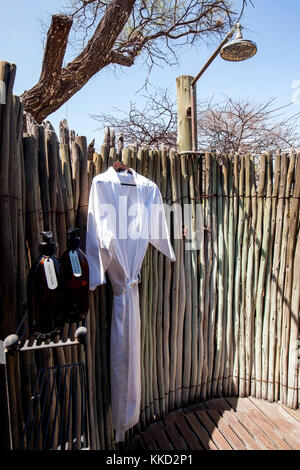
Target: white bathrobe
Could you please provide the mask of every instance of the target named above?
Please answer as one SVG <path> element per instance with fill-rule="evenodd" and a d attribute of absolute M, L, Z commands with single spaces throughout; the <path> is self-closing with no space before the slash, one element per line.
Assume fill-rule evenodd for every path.
<path fill-rule="evenodd" d="M 89 198 L 86 250 L 90 271 L 90 291 L 106 282 L 105 273 L 108 273 L 113 289 L 113 305 L 111 331 L 111 387 L 112 421 L 113 427 L 116 431 L 116 442 L 124 440 L 125 431 L 135 425 L 139 420 L 141 392 L 140 347 L 140 318 L 138 285 L 141 267 L 149 242 L 156 248 L 173 261 L 175 261 L 175 255 L 171 244 L 160 192 L 156 184 L 131 169 L 132 173 L 126 172 L 116 172 L 112 166 L 107 171 L 96 176 L 93 180 Z"/>

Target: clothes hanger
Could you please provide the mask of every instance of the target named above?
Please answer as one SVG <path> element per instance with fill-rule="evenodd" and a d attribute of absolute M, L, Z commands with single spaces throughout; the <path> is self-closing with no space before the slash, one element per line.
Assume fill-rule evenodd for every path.
<path fill-rule="evenodd" d="M 132 174 L 132 173 L 131 169 L 127 167 L 124 163 L 118 160 L 113 163 L 113 168 L 114 168 L 116 172 L 125 171 L 126 171 L 127 169 L 128 173 Z M 121 185 L 134 186 L 136 186 L 136 184 L 130 183 L 122 183 L 121 181 Z"/>
<path fill-rule="evenodd" d="M 131 169 L 127 167 L 124 163 L 118 160 L 113 163 L 113 168 L 118 172 L 127 170 L 131 175 L 132 173 Z"/>

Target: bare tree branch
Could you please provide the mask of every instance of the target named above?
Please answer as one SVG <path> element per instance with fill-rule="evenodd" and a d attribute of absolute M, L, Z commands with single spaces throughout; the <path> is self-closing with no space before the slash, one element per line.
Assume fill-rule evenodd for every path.
<path fill-rule="evenodd" d="M 103 128 L 108 126 L 114 129 L 117 133 L 121 133 L 123 138 L 128 144 L 132 144 L 136 141 L 138 145 L 146 145 L 150 147 L 167 146 L 172 147 L 176 145 L 176 109 L 175 105 L 172 101 L 167 90 L 158 89 L 155 93 L 147 97 L 143 109 L 139 110 L 135 103 L 131 102 L 129 112 L 127 113 L 118 109 L 114 109 L 114 114 L 108 114 L 102 113 L 99 115 L 91 115 L 94 119 L 102 123 Z M 118 118 L 114 115 L 124 116 Z"/>
<path fill-rule="evenodd" d="M 51 24 L 47 35 L 47 39 L 44 52 L 40 81 L 44 81 L 51 75 L 57 76 L 61 70 L 65 54 L 70 30 L 72 26 L 72 20 L 68 17 L 64 15 L 53 15 Z M 58 43 L 60 47 L 56 47 Z"/>
<path fill-rule="evenodd" d="M 285 117 L 282 112 L 278 114 L 278 111 L 282 111 L 286 106 L 275 108 L 273 107 L 274 97 L 264 103 L 256 102 L 250 99 L 236 100 L 225 98 L 225 102 L 211 107 L 209 109 L 202 107 L 198 113 L 198 141 L 201 148 L 206 149 L 215 149 L 221 152 L 228 152 L 233 151 L 245 153 L 261 153 L 262 151 L 273 150 L 280 148 L 292 148 L 300 144 L 299 136 L 297 128 L 300 112 L 291 117 Z"/>
<path fill-rule="evenodd" d="M 136 59 L 141 57 L 147 65 L 150 71 L 154 64 L 171 64 L 171 58 L 176 59 L 176 48 L 195 44 L 199 41 L 209 41 L 227 32 L 236 18 L 240 15 L 232 10 L 230 0 L 98 0 L 66 0 L 66 5 L 63 14 L 54 15 L 48 32 L 41 73 L 39 81 L 34 87 L 23 93 L 22 98 L 25 110 L 33 115 L 36 121 L 40 122 L 56 110 L 87 83 L 91 77 L 111 64 L 129 67 L 133 65 Z M 82 49 L 75 59 L 62 68 L 62 66 L 70 33 L 80 35 L 83 43 Z M 242 0 L 242 12 L 247 0 Z"/>
<path fill-rule="evenodd" d="M 205 102 L 198 104 L 198 142 L 201 150 L 216 150 L 226 154 L 232 151 L 256 154 L 269 150 L 286 149 L 300 146 L 300 137 L 298 132 L 300 113 L 287 117 L 282 112 L 288 106 L 274 107 L 274 97 L 263 103 L 256 102 L 250 99 L 234 99 L 225 97 L 221 103 Z M 126 112 L 116 109 L 111 113 L 104 113 L 91 117 L 101 122 L 102 128 L 109 126 L 121 134 L 128 145 L 137 142 L 139 146 L 145 144 L 151 147 L 167 146 L 176 147 L 177 124 L 176 106 L 170 97 L 167 90 L 158 89 L 154 94 L 144 97 L 146 100 L 143 108 L 139 109 L 135 103 L 130 103 L 130 110 Z"/>
<path fill-rule="evenodd" d="M 96 29 L 94 34 L 82 52 L 71 62 L 59 71 L 53 80 L 52 75 L 47 75 L 42 67 L 41 77 L 37 85 L 30 90 L 23 93 L 22 98 L 24 105 L 24 109 L 34 116 L 37 122 L 41 122 L 44 119 L 52 112 L 56 110 L 74 94 L 83 87 L 92 76 L 104 67 L 110 63 L 110 55 L 114 44 L 118 36 L 127 22 L 130 14 L 136 0 L 113 0 L 109 4 Z M 55 49 L 46 45 L 43 65 L 53 62 L 53 54 L 60 56 L 64 56 L 66 39 L 64 34 L 64 41 L 57 41 Z M 55 16 L 52 21 L 51 45 L 55 43 L 55 36 L 62 36 L 62 31 L 67 32 L 64 23 L 57 23 Z"/>

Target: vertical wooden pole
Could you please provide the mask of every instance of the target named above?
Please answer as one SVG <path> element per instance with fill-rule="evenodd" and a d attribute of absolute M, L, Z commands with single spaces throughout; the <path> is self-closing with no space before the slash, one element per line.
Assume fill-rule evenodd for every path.
<path fill-rule="evenodd" d="M 80 194 L 78 206 L 78 210 L 77 223 L 80 230 L 81 236 L 81 248 L 85 251 L 86 227 L 87 222 L 88 202 L 89 195 L 88 180 L 88 173 L 87 160 L 88 162 L 87 153 L 87 140 L 85 136 L 79 136 L 74 140 L 79 149 L 79 161 L 80 183 Z"/>
<path fill-rule="evenodd" d="M 241 328 L 240 315 L 241 311 L 240 306 L 241 291 L 242 255 L 242 244 L 244 225 L 244 210 L 243 212 L 244 200 L 243 196 L 244 188 L 244 176 L 245 172 L 243 156 L 237 155 L 235 156 L 236 162 L 234 172 L 235 183 L 237 190 L 237 206 L 235 209 L 235 214 L 237 222 L 235 246 L 234 282 L 235 284 L 234 289 L 233 310 L 234 340 L 234 347 L 235 351 L 233 367 L 233 387 L 232 391 L 234 396 L 239 396 L 239 382 L 241 374 L 239 356 L 240 358 L 240 334 Z"/>
<path fill-rule="evenodd" d="M 207 359 L 208 367 L 206 388 L 207 386 L 206 397 L 208 400 L 212 395 L 212 380 L 215 357 L 215 329 L 217 306 L 217 298 L 218 254 L 217 222 L 217 196 L 216 198 L 217 190 L 217 158 L 216 154 L 210 154 L 209 159 L 209 165 L 211 176 L 211 192 L 212 198 L 210 218 L 211 223 L 210 228 L 212 236 L 211 238 L 212 254 L 211 253 L 212 258 L 210 283 L 209 292 L 210 296 L 209 300 L 208 321 L 208 346 Z"/>
<path fill-rule="evenodd" d="M 178 315 L 178 359 L 177 357 L 179 374 L 178 372 L 177 376 L 182 385 L 182 391 L 176 386 L 176 407 L 180 408 L 180 403 L 187 407 L 188 401 L 192 359 L 191 354 L 191 331 L 192 311 L 191 270 L 191 260 L 190 251 L 185 248 L 185 240 L 183 246 L 184 251 L 183 255 L 184 269 L 184 281 L 186 288 L 184 303 L 185 304 L 184 308 L 180 311 L 181 315 Z M 180 156 L 181 172 L 181 195 L 182 207 L 189 202 L 188 160 L 190 157 L 186 155 Z M 181 289 L 183 288 L 183 284 L 180 283 Z M 183 218 L 183 223 L 187 222 Z M 187 230 L 190 231 L 190 226 Z M 190 234 L 188 231 L 188 237 Z"/>
<path fill-rule="evenodd" d="M 178 343 L 177 339 L 178 331 L 178 315 L 179 295 L 180 271 L 181 248 L 179 239 L 174 239 L 173 246 L 175 254 L 176 260 L 174 264 L 172 275 L 171 294 L 170 323 L 170 331 L 169 335 L 170 341 L 170 360 L 169 367 L 170 365 L 169 392 L 169 412 L 175 409 L 175 388 L 177 361 L 178 356 L 177 351 Z M 179 198 L 178 178 L 176 178 L 176 170 L 179 171 L 179 166 L 176 166 L 176 161 L 175 154 L 172 150 L 170 153 L 170 177 L 171 181 L 172 203 L 175 203 Z"/>
<path fill-rule="evenodd" d="M 163 349 L 164 379 L 165 403 L 164 411 L 167 415 L 169 408 L 170 380 L 170 358 L 171 354 L 170 345 L 171 315 L 171 299 L 172 277 L 172 270 L 171 261 L 166 257 L 164 257 L 164 281 L 163 286 L 164 290 L 163 313 L 163 336 L 164 340 Z M 172 205 L 172 187 L 170 183 L 170 171 L 171 159 L 169 151 L 168 154 L 162 156 L 162 177 L 163 183 L 162 188 L 162 195 L 163 199 L 167 204 Z"/>
<path fill-rule="evenodd" d="M 187 151 L 192 151 L 192 137 L 191 114 L 191 84 L 193 77 L 188 75 L 184 75 L 176 78 L 177 98 L 177 131 L 178 135 L 177 140 L 178 152 Z"/>
<path fill-rule="evenodd" d="M 286 257 L 285 280 L 284 292 L 283 296 L 284 300 L 282 314 L 282 342 L 280 359 L 280 371 L 281 392 L 280 401 L 287 405 L 288 391 L 290 387 L 289 379 L 295 385 L 297 370 L 295 348 L 297 351 L 297 331 L 299 327 L 299 311 L 291 312 L 291 302 L 293 290 L 293 265 L 297 240 L 299 213 L 300 179 L 300 161 L 294 153 L 293 158 L 295 161 L 295 175 L 293 191 L 289 206 L 289 228 Z M 295 386 L 289 392 L 290 400 L 289 406 L 295 407 L 293 396 Z M 291 326 L 292 319 L 292 335 L 294 339 L 291 346 L 290 342 Z M 288 371 L 289 361 L 292 368 L 289 376 Z"/>
<path fill-rule="evenodd" d="M 208 357 L 210 347 L 208 330 L 209 332 L 210 308 L 210 287 L 213 255 L 212 248 L 212 232 L 211 228 L 212 222 L 212 198 L 210 197 L 203 203 L 204 211 L 204 226 L 209 228 L 204 235 L 203 245 L 204 249 L 202 250 L 203 254 L 200 253 L 200 261 L 201 269 L 200 280 L 203 272 L 204 279 L 202 291 L 203 301 L 199 299 L 203 317 L 203 361 L 201 381 L 200 396 L 201 400 L 206 400 L 207 396 L 207 392 L 208 368 L 209 364 Z M 212 159 L 211 154 L 207 152 L 205 155 L 205 172 L 204 193 L 205 195 L 212 194 L 211 184 L 212 184 L 211 178 L 212 174 L 211 170 L 212 164 Z M 200 383 L 199 376 L 198 377 L 198 383 Z"/>
<path fill-rule="evenodd" d="M 230 397 L 232 393 L 233 371 L 233 361 L 235 352 L 233 342 L 234 335 L 233 326 L 233 314 L 234 292 L 234 266 L 235 244 L 235 233 L 234 228 L 235 224 L 234 220 L 234 208 L 235 202 L 237 190 L 234 178 L 234 157 L 231 153 L 228 160 L 229 168 L 229 183 L 228 192 L 229 196 L 228 207 L 228 286 L 227 309 L 227 321 L 226 340 L 227 354 L 225 362 L 225 386 L 228 381 L 228 394 Z"/>

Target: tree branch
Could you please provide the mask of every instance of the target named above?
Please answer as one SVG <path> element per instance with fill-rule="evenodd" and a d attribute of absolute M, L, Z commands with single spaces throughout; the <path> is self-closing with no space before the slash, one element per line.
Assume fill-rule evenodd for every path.
<path fill-rule="evenodd" d="M 198 39 L 202 40 L 227 31 L 236 15 L 231 9 L 231 0 L 185 0 L 181 1 L 135 0 L 65 0 L 70 6 L 68 15 L 54 15 L 48 32 L 39 82 L 29 90 L 23 93 L 22 98 L 24 108 L 39 123 L 65 103 L 88 82 L 90 78 L 107 66 L 112 63 L 128 67 L 132 66 L 139 55 L 143 55 L 149 71 L 158 62 L 171 63 L 171 57 L 176 58 L 176 47 L 184 44 L 194 44 Z M 73 32 L 84 32 L 83 48 L 74 60 L 62 67 L 71 28 Z"/>
<path fill-rule="evenodd" d="M 66 67 L 61 68 L 62 63 L 65 52 L 68 35 L 71 25 L 62 15 L 54 15 L 48 35 L 45 51 L 41 76 L 39 82 L 31 90 L 24 92 L 21 97 L 24 104 L 24 109 L 32 115 L 39 124 L 49 115 L 56 110 L 85 85 L 92 76 L 110 63 L 111 51 L 119 35 L 127 21 L 136 0 L 112 0 L 108 6 L 92 37 L 82 52 L 71 62 Z M 55 59 L 55 50 L 58 55 Z M 56 50 L 54 46 L 56 42 Z"/>
<path fill-rule="evenodd" d="M 82 52 L 70 63 L 64 68 L 63 73 L 66 78 L 68 75 L 73 77 L 74 72 L 79 74 L 81 76 L 87 74 L 89 78 L 99 71 L 100 68 L 102 68 L 104 63 L 109 63 L 109 58 L 112 49 L 117 39 L 128 19 L 136 0 L 113 0 L 108 6 L 92 37 Z"/>
<path fill-rule="evenodd" d="M 57 77 L 61 70 L 65 54 L 70 30 L 72 26 L 73 22 L 67 15 L 53 15 L 50 27 L 48 31 L 45 49 L 44 52 L 40 81 L 48 80 L 55 76 Z"/>
<path fill-rule="evenodd" d="M 133 65 L 134 63 L 134 58 L 133 54 L 129 55 L 122 54 L 116 51 L 112 51 L 110 57 L 110 61 L 111 63 L 129 67 Z"/>

